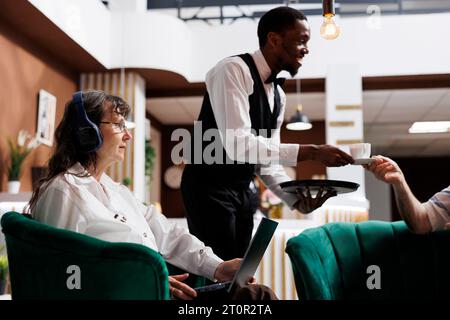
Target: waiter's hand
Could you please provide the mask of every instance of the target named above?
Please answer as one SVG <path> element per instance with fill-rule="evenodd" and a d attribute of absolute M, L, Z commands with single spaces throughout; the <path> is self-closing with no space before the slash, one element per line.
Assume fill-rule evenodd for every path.
<path fill-rule="evenodd" d="M 234 275 L 239 268 L 240 265 L 242 260 L 241 258 L 235 258 L 235 259 L 224 261 L 220 263 L 215 272 L 214 277 L 217 281 L 222 282 L 230 281 L 233 279 Z"/>
<path fill-rule="evenodd" d="M 314 160 L 319 161 L 325 165 L 331 167 L 336 167 L 343 166 L 354 163 L 354 159 L 348 154 L 336 147 L 329 145 L 300 145 L 297 161 L 298 159 L 298 162 L 306 160 Z"/>
<path fill-rule="evenodd" d="M 197 295 L 196 291 L 192 288 L 186 284 L 181 281 L 183 281 L 187 279 L 189 275 L 189 273 L 184 273 L 186 274 L 175 275 L 169 276 L 169 291 L 172 297 L 176 299 L 187 300 L 193 300 Z"/>
<path fill-rule="evenodd" d="M 299 199 L 294 205 L 295 208 L 302 213 L 309 213 L 323 205 L 324 202 L 331 197 L 338 195 L 335 190 L 326 190 L 323 188 L 320 189 L 315 198 L 313 198 L 310 192 L 309 188 L 306 188 L 306 194 L 297 190 L 297 192 Z"/>
<path fill-rule="evenodd" d="M 333 146 L 327 145 L 319 145 L 319 150 L 316 155 L 315 160 L 322 162 L 325 166 L 336 167 L 343 166 L 354 163 L 354 159 L 348 154 L 337 148 Z"/>

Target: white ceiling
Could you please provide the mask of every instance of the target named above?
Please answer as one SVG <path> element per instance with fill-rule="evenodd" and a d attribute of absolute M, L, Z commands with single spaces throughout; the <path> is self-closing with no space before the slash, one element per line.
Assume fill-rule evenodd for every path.
<path fill-rule="evenodd" d="M 443 120 L 450 121 L 450 87 L 440 89 L 417 89 L 364 91 L 363 96 L 363 114 L 365 125 L 365 141 L 372 143 L 373 154 L 382 154 L 393 157 L 412 156 L 450 156 L 450 133 L 428 134 L 409 134 L 408 129 L 414 121 L 437 120 Z M 174 98 L 163 98 L 147 99 L 147 110 L 164 125 L 181 125 L 192 124 L 197 118 L 201 107 L 202 97 L 178 97 Z M 295 107 L 300 101 L 303 106 L 303 112 L 312 120 L 325 120 L 325 93 L 307 93 L 301 94 L 301 102 L 297 97 L 296 93 L 287 94 L 287 107 L 285 115 L 286 120 L 290 118 L 295 111 Z"/>

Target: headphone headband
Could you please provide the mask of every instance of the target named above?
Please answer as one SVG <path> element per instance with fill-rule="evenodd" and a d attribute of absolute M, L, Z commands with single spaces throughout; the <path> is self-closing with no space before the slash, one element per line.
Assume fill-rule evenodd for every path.
<path fill-rule="evenodd" d="M 77 117 L 76 120 L 76 135 L 81 151 L 88 153 L 94 152 L 98 150 L 102 145 L 103 141 L 100 131 L 97 125 L 91 121 L 88 117 L 84 106 L 83 93 L 82 91 L 78 91 L 73 94 L 72 101 L 76 108 Z"/>

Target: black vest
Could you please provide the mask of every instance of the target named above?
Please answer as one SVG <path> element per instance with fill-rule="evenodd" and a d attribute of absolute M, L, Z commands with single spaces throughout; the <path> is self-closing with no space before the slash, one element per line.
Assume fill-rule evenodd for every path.
<path fill-rule="evenodd" d="M 263 135 L 269 139 L 271 136 L 271 129 L 276 129 L 277 119 L 280 112 L 281 104 L 278 88 L 275 88 L 275 101 L 272 113 L 270 107 L 263 83 L 261 79 L 254 61 L 250 54 L 239 55 L 249 67 L 254 84 L 253 87 L 253 92 L 249 97 L 251 128 L 256 131 L 257 135 Z M 205 164 L 202 158 L 202 164 L 194 164 L 194 147 L 192 144 L 191 155 L 191 161 L 192 165 L 188 165 L 193 171 L 197 177 L 218 180 L 219 183 L 230 184 L 248 184 L 254 178 L 255 165 L 250 163 L 234 162 L 229 159 L 225 151 L 222 146 L 223 160 L 222 164 Z M 206 92 L 203 101 L 198 121 L 201 121 L 203 134 L 207 129 L 217 129 L 217 125 L 211 105 L 208 92 Z M 203 141 L 202 146 L 202 152 L 211 142 L 207 141 Z M 260 129 L 266 129 L 266 131 L 260 132 Z"/>

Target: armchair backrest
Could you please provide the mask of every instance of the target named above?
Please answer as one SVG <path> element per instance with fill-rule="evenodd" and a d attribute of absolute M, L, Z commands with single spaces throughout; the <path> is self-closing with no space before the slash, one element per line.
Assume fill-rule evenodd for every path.
<path fill-rule="evenodd" d="M 160 254 L 153 250 L 142 245 L 129 243 L 115 243 L 104 241 L 78 233 L 49 226 L 30 219 L 16 212 L 9 212 L 4 214 L 1 220 L 2 230 L 5 236 L 9 263 L 12 299 L 148 299 L 152 300 L 169 299 L 168 278 L 168 273 L 166 265 Z"/>
<path fill-rule="evenodd" d="M 426 235 L 419 235 L 411 233 L 407 228 L 404 222 L 393 222 L 368 221 L 359 223 L 330 223 L 320 227 L 306 230 L 288 241 L 286 251 L 290 258 L 292 265 L 299 299 L 384 299 L 407 298 L 450 298 L 450 230 L 434 232 Z M 367 285 L 369 278 L 377 272 L 367 267 L 376 266 L 379 270 L 381 289 L 371 288 Z"/>

